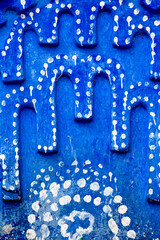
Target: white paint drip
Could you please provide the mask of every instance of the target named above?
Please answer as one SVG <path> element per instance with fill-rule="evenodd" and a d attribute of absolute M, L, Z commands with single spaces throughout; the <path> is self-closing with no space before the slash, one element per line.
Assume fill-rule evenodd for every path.
<path fill-rule="evenodd" d="M 23 54 L 23 50 L 21 45 L 18 46 L 20 47 L 18 47 L 20 52 L 18 56 L 19 60 L 21 58 Z"/>
<path fill-rule="evenodd" d="M 75 67 L 77 64 L 77 56 L 75 55 L 73 55 L 72 59 L 73 59 L 75 63 Z"/>
<path fill-rule="evenodd" d="M 113 176 L 112 172 L 108 172 L 110 173 L 108 174 L 110 178 L 110 183 L 112 180 L 112 176 Z"/>
<path fill-rule="evenodd" d="M 57 69 L 54 69 L 53 73 L 54 71 L 54 77 L 51 78 L 52 86 L 51 84 L 50 90 L 50 94 L 52 94 L 54 87 L 54 83 L 55 83 L 58 71 Z"/>
<path fill-rule="evenodd" d="M 156 127 L 155 114 L 154 112 L 150 112 L 150 114 L 153 118 L 153 120 Z"/>
<path fill-rule="evenodd" d="M 30 96 L 32 97 L 33 86 L 31 86 L 29 87 L 30 91 Z"/>
<path fill-rule="evenodd" d="M 123 84 L 124 74 L 120 74 L 121 82 L 121 89 L 123 89 Z"/>
<path fill-rule="evenodd" d="M 155 61 L 154 56 L 155 56 L 155 52 L 154 49 L 156 45 L 155 44 L 154 37 L 155 39 L 155 34 L 153 31 L 150 35 L 152 40 L 151 48 L 152 50 L 151 54 L 152 58 L 151 64 L 153 65 Z"/>
<path fill-rule="evenodd" d="M 33 99 L 32 102 L 36 113 L 37 113 L 36 104 L 37 100 L 36 102 L 36 99 Z"/>
<path fill-rule="evenodd" d="M 48 78 L 48 64 L 46 62 L 44 65 L 46 77 Z"/>
<path fill-rule="evenodd" d="M 20 0 L 20 2 L 23 7 L 23 9 L 25 9 L 26 1 L 24 0 Z"/>

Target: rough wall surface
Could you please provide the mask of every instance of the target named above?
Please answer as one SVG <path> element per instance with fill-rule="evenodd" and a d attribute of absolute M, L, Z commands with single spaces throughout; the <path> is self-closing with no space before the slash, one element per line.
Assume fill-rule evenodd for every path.
<path fill-rule="evenodd" d="M 106 239 L 121 240 L 125 239 L 154 240 L 160 240 L 160 82 L 160 66 L 159 62 L 160 38 L 160 4 L 158 0 L 107 0 L 103 1 L 97 0 L 50 0 L 0 0 L 0 142 L 1 180 L 0 203 L 0 239 L 21 239 L 50 240 L 54 239 L 83 240 L 99 240 Z"/>

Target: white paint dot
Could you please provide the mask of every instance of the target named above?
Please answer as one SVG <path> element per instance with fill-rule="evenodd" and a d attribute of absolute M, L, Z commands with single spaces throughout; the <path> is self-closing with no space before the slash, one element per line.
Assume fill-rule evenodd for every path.
<path fill-rule="evenodd" d="M 91 202 L 91 196 L 90 195 L 86 195 L 83 199 L 84 199 L 84 201 L 88 203 Z"/>
<path fill-rule="evenodd" d="M 53 182 L 50 186 L 50 191 L 52 192 L 53 196 L 53 197 L 57 197 L 59 189 L 60 189 L 60 185 L 55 182 Z"/>
<path fill-rule="evenodd" d="M 38 211 L 40 207 L 39 206 L 39 201 L 37 201 L 32 204 L 32 208 L 35 212 L 39 212 Z"/>
<path fill-rule="evenodd" d="M 90 189 L 94 191 L 98 191 L 100 188 L 99 183 L 98 182 L 94 182 L 90 184 Z"/>
<path fill-rule="evenodd" d="M 86 181 L 83 177 L 81 180 L 80 178 L 77 182 L 77 185 L 81 188 L 85 187 L 86 183 Z"/>
<path fill-rule="evenodd" d="M 73 199 L 75 202 L 80 202 L 80 195 L 78 194 L 76 194 Z"/>
<path fill-rule="evenodd" d="M 113 202 L 116 203 L 121 203 L 122 201 L 122 197 L 118 195 L 116 197 L 115 195 Z"/>
<path fill-rule="evenodd" d="M 53 218 L 50 212 L 45 212 L 43 215 L 43 220 L 46 222 L 50 222 L 54 219 Z"/>
<path fill-rule="evenodd" d="M 28 229 L 26 233 L 26 238 L 30 240 L 33 239 L 35 239 L 36 236 L 36 232 L 32 229 Z"/>
<path fill-rule="evenodd" d="M 103 194 L 106 196 L 112 195 L 113 191 L 114 190 L 110 187 L 106 187 L 104 190 Z"/>
<path fill-rule="evenodd" d="M 35 222 L 36 218 L 34 214 L 30 214 L 28 217 L 28 221 L 31 225 L 32 224 Z"/>
<path fill-rule="evenodd" d="M 121 214 L 125 214 L 127 211 L 127 206 L 126 205 L 122 205 L 118 208 L 118 212 Z"/>
<path fill-rule="evenodd" d="M 50 233 L 49 229 L 48 229 L 47 225 L 43 224 L 40 229 L 41 235 L 42 233 L 42 238 L 46 238 L 49 237 Z"/>
<path fill-rule="evenodd" d="M 108 214 L 110 214 L 112 211 L 111 207 L 109 205 L 105 205 L 103 208 L 103 211 Z"/>
<path fill-rule="evenodd" d="M 51 206 L 52 211 L 56 212 L 57 210 L 58 212 L 58 207 L 57 203 L 52 203 Z"/>
<path fill-rule="evenodd" d="M 131 219 L 128 217 L 123 217 L 121 220 L 122 225 L 125 226 L 125 227 L 130 225 Z"/>
<path fill-rule="evenodd" d="M 93 201 L 95 206 L 99 206 L 101 203 L 101 199 L 102 198 L 98 197 L 93 200 L 95 201 Z"/>
<path fill-rule="evenodd" d="M 63 206 L 69 204 L 71 201 L 71 197 L 68 195 L 66 195 L 62 197 L 59 199 L 60 206 L 61 205 Z"/>
<path fill-rule="evenodd" d="M 136 234 L 134 230 L 129 230 L 127 233 L 127 237 L 132 238 L 130 239 L 135 239 L 136 238 Z"/>
<path fill-rule="evenodd" d="M 71 185 L 71 180 L 66 180 L 68 181 L 65 181 L 63 185 L 64 189 L 68 189 Z"/>

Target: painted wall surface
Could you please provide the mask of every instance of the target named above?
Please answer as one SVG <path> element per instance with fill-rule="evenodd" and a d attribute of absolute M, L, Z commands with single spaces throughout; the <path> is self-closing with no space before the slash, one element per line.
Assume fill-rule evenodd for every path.
<path fill-rule="evenodd" d="M 160 240 L 160 61 L 160 4 L 158 0 L 78 0 L 0 0 L 0 142 L 0 159 L 1 165 L 0 180 L 1 184 L 0 199 L 0 239 L 71 240 L 106 240 L 110 239 L 117 240 L 133 239 Z"/>

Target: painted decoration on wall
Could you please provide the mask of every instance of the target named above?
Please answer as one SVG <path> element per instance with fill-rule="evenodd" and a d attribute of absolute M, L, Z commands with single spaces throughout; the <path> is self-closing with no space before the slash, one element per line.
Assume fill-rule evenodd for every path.
<path fill-rule="evenodd" d="M 115 240 L 132 239 L 160 240 L 160 97 L 159 35 L 160 17 L 160 5 L 158 0 L 137 0 L 133 1 L 121 0 L 90 1 L 60 0 L 34 0 L 0 0 L 0 44 L 1 48 L 0 65 L 1 80 L 0 85 L 0 150 L 1 172 L 0 178 L 1 184 L 0 203 L 0 239 L 33 239 L 37 240 L 62 239 L 74 240 L 97 239 L 111 239 Z"/>

